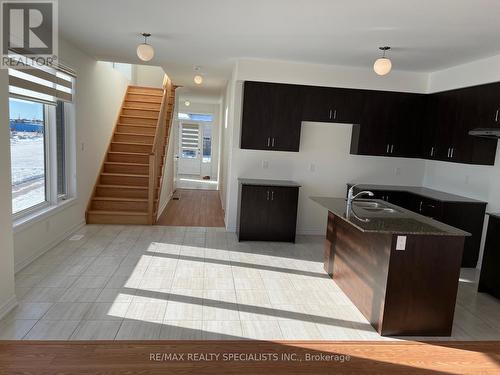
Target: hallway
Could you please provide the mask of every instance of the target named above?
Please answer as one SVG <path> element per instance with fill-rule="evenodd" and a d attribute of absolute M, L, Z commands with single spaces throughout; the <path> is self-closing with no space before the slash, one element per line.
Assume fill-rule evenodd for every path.
<path fill-rule="evenodd" d="M 218 191 L 204 190 L 177 189 L 175 195 L 179 197 L 179 200 L 173 199 L 171 200 L 158 220 L 156 224 L 164 226 L 179 226 L 202 227 L 224 227 L 224 212 L 222 208 Z"/>

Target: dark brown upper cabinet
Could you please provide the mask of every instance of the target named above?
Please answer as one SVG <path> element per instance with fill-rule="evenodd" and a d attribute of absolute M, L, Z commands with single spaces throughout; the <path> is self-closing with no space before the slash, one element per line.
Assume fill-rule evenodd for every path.
<path fill-rule="evenodd" d="M 422 121 L 420 113 L 424 113 L 425 109 L 424 95 L 394 92 L 364 90 L 364 104 L 360 114 L 360 123 L 353 126 L 353 135 L 351 139 L 351 154 L 402 157 L 416 157 L 420 155 L 421 134 L 418 123 Z"/>
<path fill-rule="evenodd" d="M 482 127 L 495 127 L 495 120 L 500 121 L 496 116 L 496 107 L 500 108 L 500 84 L 491 84 L 437 93 L 429 95 L 429 106 L 428 119 L 425 125 L 421 153 L 422 158 L 470 164 L 494 165 L 498 140 L 475 137 L 468 134 L 471 129 Z"/>
<path fill-rule="evenodd" d="M 470 164 L 494 165 L 498 140 L 475 137 L 468 134 L 471 129 L 482 127 L 500 127 L 500 83 L 491 84 L 431 94 L 424 94 L 293 85 L 258 82 L 244 82 L 241 142 L 241 148 L 277 151 L 299 151 L 301 126 L 301 121 L 307 121 L 354 124 L 351 142 L 351 154 L 376 156 L 420 158 Z"/>
<path fill-rule="evenodd" d="M 360 121 L 360 115 L 363 104 L 363 91 L 359 90 L 338 88 L 314 87 L 309 86 L 303 88 L 304 98 L 304 102 L 303 121 L 341 123 L 356 123 Z"/>
<path fill-rule="evenodd" d="M 303 101 L 302 90 L 300 86 L 257 82 L 244 82 L 242 121 L 241 149 L 249 149 L 283 151 L 299 151 Z"/>

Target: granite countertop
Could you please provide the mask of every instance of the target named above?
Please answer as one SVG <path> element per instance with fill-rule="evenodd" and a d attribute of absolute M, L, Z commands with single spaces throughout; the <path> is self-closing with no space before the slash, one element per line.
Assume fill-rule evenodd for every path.
<path fill-rule="evenodd" d="M 399 186 L 387 185 L 365 184 L 358 184 L 355 189 L 356 191 L 365 190 L 378 190 L 391 191 L 406 192 L 418 195 L 423 197 L 445 202 L 475 203 L 482 203 L 486 204 L 487 202 L 477 200 L 448 193 L 428 188 L 415 186 Z M 350 186 L 354 185 L 353 183 L 349 183 Z"/>
<path fill-rule="evenodd" d="M 238 178 L 239 183 L 243 184 L 244 185 L 267 186 L 271 186 L 294 187 L 301 187 L 301 185 L 294 181 L 286 180 L 280 180 L 262 179 L 242 178 Z"/>
<path fill-rule="evenodd" d="M 487 215 L 492 216 L 496 218 L 500 219 L 500 213 L 487 213 Z"/>
<path fill-rule="evenodd" d="M 342 198 L 322 197 L 311 197 L 312 200 L 328 210 L 335 215 L 353 226 L 363 232 L 372 233 L 398 234 L 415 235 L 434 235 L 457 236 L 470 236 L 470 233 L 461 230 L 389 203 L 381 200 L 369 200 L 357 199 L 353 204 L 353 209 L 349 215 L 346 214 L 346 199 Z M 377 202 L 381 207 L 391 209 L 394 211 L 373 210 L 360 207 L 365 202 Z"/>

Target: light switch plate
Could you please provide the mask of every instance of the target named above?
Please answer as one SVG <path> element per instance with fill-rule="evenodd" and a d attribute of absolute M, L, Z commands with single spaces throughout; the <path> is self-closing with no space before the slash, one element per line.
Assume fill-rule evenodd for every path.
<path fill-rule="evenodd" d="M 407 236 L 399 236 L 397 237 L 396 250 L 402 251 L 406 249 L 406 246 Z"/>

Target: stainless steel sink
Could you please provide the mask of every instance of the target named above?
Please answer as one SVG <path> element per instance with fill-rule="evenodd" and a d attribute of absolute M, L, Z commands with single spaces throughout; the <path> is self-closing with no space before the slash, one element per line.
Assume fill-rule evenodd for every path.
<path fill-rule="evenodd" d="M 377 202 L 373 201 L 354 201 L 352 204 L 353 207 L 362 209 L 362 210 L 375 213 L 376 212 L 390 213 L 394 213 L 399 212 L 398 210 L 388 207 L 382 203 Z"/>
<path fill-rule="evenodd" d="M 354 206 L 365 209 L 368 208 L 381 208 L 385 207 L 385 206 L 377 202 L 371 201 L 355 201 L 351 204 Z"/>

